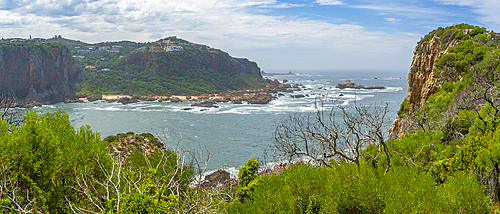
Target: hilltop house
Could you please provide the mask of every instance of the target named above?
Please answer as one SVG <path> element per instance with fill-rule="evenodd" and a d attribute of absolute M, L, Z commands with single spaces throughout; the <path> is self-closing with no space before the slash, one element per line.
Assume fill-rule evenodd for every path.
<path fill-rule="evenodd" d="M 112 48 L 114 50 L 118 50 L 123 48 L 123 46 L 117 45 L 113 45 Z"/>
<path fill-rule="evenodd" d="M 89 66 L 91 65 L 87 66 L 86 65 L 85 70 L 92 72 L 96 72 L 97 71 L 96 66 Z"/>
<path fill-rule="evenodd" d="M 180 51 L 184 49 L 183 48 L 182 46 L 170 45 L 166 45 L 165 48 L 166 52 L 176 51 Z"/>
<path fill-rule="evenodd" d="M 101 51 L 110 49 L 110 47 L 108 46 L 102 46 L 98 48 L 100 51 L 101 49 Z"/>
<path fill-rule="evenodd" d="M 159 46 L 153 46 L 148 49 L 151 51 L 161 51 L 163 48 Z"/>

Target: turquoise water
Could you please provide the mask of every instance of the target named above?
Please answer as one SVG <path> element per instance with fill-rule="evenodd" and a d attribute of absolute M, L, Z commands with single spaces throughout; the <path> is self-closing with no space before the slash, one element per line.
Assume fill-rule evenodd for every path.
<path fill-rule="evenodd" d="M 408 85 L 406 79 L 407 71 L 385 72 L 361 72 L 347 71 L 345 72 L 310 72 L 292 76 L 273 76 L 268 78 L 282 80 L 287 79 L 293 84 L 301 84 L 313 90 L 306 90 L 293 93 L 309 95 L 303 98 L 291 98 L 288 93 L 266 105 L 219 103 L 220 108 L 207 109 L 199 107 L 186 111 L 181 109 L 190 107 L 194 102 L 173 103 L 167 102 L 148 101 L 125 105 L 118 103 L 97 102 L 76 103 L 68 104 L 60 103 L 34 108 L 40 111 L 52 111 L 59 109 L 69 114 L 72 124 L 76 127 L 90 125 L 93 130 L 101 133 L 102 138 L 107 136 L 131 131 L 137 133 L 150 132 L 165 142 L 166 148 L 175 148 L 188 149 L 192 151 L 205 151 L 202 158 L 206 158 L 208 150 L 213 156 L 207 166 L 208 171 L 221 168 L 236 169 L 252 157 L 263 160 L 264 154 L 272 155 L 270 148 L 273 142 L 273 135 L 276 125 L 290 113 L 296 112 L 312 111 L 315 98 L 322 95 L 337 96 L 341 93 L 345 96 L 339 97 L 345 104 L 352 103 L 355 98 L 358 104 L 367 104 L 387 102 L 392 109 L 390 123 L 395 119 L 399 106 L 406 96 Z M 335 89 L 335 85 L 347 79 L 364 86 L 386 86 L 381 90 L 371 90 Z"/>

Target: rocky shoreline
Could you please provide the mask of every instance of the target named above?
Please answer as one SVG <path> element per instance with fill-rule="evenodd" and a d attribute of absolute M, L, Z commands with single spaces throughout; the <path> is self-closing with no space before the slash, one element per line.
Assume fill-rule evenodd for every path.
<path fill-rule="evenodd" d="M 200 101 L 200 103 L 193 104 L 192 106 L 210 107 L 219 107 L 215 104 L 219 102 L 231 102 L 235 104 L 240 104 L 244 101 L 251 104 L 267 104 L 277 98 L 277 94 L 281 92 L 291 92 L 301 90 L 298 85 L 294 85 L 281 83 L 277 80 L 272 80 L 266 79 L 268 86 L 263 88 L 232 91 L 224 92 L 220 94 L 211 94 L 195 96 L 160 96 L 150 95 L 146 96 L 136 95 L 94 95 L 78 97 L 65 98 L 62 100 L 26 100 L 22 102 L 15 103 L 13 107 L 25 108 L 53 104 L 58 102 L 71 103 L 82 103 L 86 101 L 91 102 L 97 101 L 114 102 L 125 104 L 134 103 L 142 101 L 153 101 L 157 100 L 158 102 L 167 101 L 173 102 L 196 101 Z"/>

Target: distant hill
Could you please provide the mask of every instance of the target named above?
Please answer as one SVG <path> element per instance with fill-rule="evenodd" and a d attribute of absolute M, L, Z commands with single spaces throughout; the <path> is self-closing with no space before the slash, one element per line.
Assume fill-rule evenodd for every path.
<path fill-rule="evenodd" d="M 155 42 L 141 43 L 129 41 L 109 42 L 103 42 L 91 44 L 59 37 L 48 39 L 35 38 L 31 39 L 14 38 L 0 40 L 0 90 L 14 94 L 18 101 L 30 100 L 43 101 L 61 101 L 67 97 L 108 94 L 163 95 L 196 95 L 223 92 L 225 91 L 265 87 L 266 83 L 260 73 L 260 69 L 257 64 L 246 59 L 234 58 L 225 52 L 205 45 L 197 44 L 173 37 L 169 37 Z"/>
<path fill-rule="evenodd" d="M 73 55 L 81 73 L 78 79 L 70 83 L 72 95 L 77 96 L 85 95 L 116 94 L 161 95 L 193 95 L 225 92 L 223 91 L 265 87 L 266 84 L 260 73 L 260 69 L 257 64 L 246 59 L 233 58 L 226 52 L 204 45 L 192 43 L 175 37 L 169 37 L 155 42 L 141 43 L 129 41 L 109 42 L 103 42 L 92 44 L 61 38 L 52 38 L 47 41 L 56 42 L 67 46 Z"/>

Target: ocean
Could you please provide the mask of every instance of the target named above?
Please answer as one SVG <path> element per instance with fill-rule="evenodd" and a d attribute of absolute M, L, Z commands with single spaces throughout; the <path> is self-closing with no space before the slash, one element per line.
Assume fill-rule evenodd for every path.
<path fill-rule="evenodd" d="M 345 105 L 352 104 L 355 99 L 357 105 L 388 103 L 391 110 L 389 124 L 397 117 L 396 113 L 408 92 L 407 71 L 396 71 L 294 71 L 295 75 L 277 75 L 264 77 L 270 79 L 287 80 L 292 84 L 300 84 L 312 90 L 304 90 L 285 94 L 267 104 L 244 104 L 219 103 L 220 108 L 213 108 L 191 107 L 192 102 L 171 103 L 167 101 L 162 102 L 154 101 L 143 101 L 131 104 L 109 103 L 100 101 L 80 103 L 59 103 L 33 108 L 41 112 L 60 110 L 68 113 L 72 124 L 76 128 L 81 126 L 88 125 L 95 131 L 101 133 L 101 138 L 111 135 L 128 132 L 141 133 L 150 132 L 164 142 L 166 148 L 187 150 L 196 152 L 200 161 L 211 158 L 206 167 L 206 172 L 222 168 L 234 172 L 250 158 L 254 157 L 262 161 L 271 161 L 273 153 L 272 148 L 274 138 L 273 134 L 278 123 L 286 118 L 290 113 L 314 111 L 314 101 L 321 96 L 338 97 Z M 336 85 L 347 80 L 366 86 L 384 86 L 385 89 L 366 90 L 362 89 L 336 89 Z M 292 95 L 302 94 L 306 96 L 302 98 L 291 98 Z M 191 110 L 182 110 L 186 108 L 194 108 Z M 188 160 L 188 155 L 184 153 Z"/>

